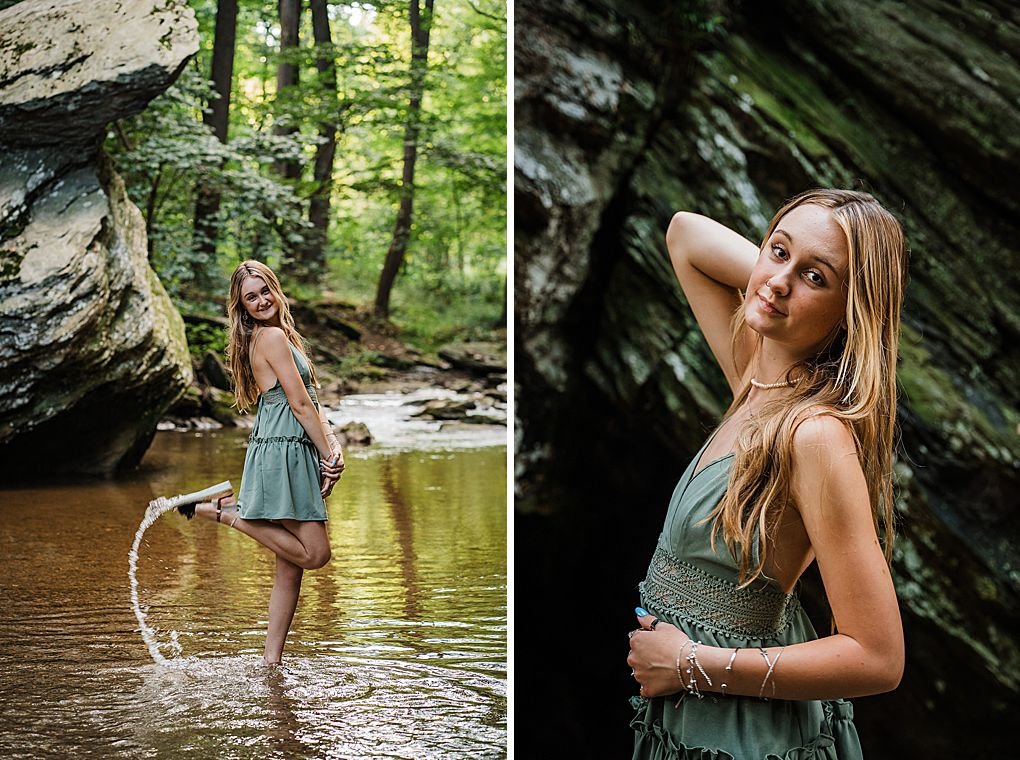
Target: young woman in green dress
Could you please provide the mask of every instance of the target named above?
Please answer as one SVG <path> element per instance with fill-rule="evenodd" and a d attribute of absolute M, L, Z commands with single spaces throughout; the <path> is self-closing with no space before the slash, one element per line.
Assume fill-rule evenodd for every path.
<path fill-rule="evenodd" d="M 813 190 L 792 199 L 773 218 L 760 247 L 711 219 L 685 211 L 674 215 L 665 238 L 672 264 L 696 319 L 733 393 L 733 404 L 677 485 L 641 593 L 627 661 L 640 688 L 634 720 L 636 758 L 854 758 L 862 756 L 848 698 L 890 691 L 898 686 L 904 669 L 903 629 L 890 570 L 894 523 L 892 487 L 898 335 L 908 256 L 900 223 L 869 194 L 839 190 Z M 833 620 L 833 634 L 819 638 L 797 600 L 798 580 L 812 561 L 817 561 Z"/>
<path fill-rule="evenodd" d="M 239 495 L 196 505 L 193 513 L 246 534 L 276 554 L 276 574 L 269 605 L 269 621 L 264 657 L 267 664 L 279 663 L 298 600 L 303 571 L 321 568 L 331 559 L 324 501 L 340 478 L 344 467 L 342 451 L 316 396 L 316 376 L 290 312 L 289 306 L 275 273 L 265 264 L 251 260 L 241 263 L 232 274 L 228 301 L 229 333 L 228 355 L 237 407 L 244 411 L 257 402 L 258 409 L 246 454 Z"/>

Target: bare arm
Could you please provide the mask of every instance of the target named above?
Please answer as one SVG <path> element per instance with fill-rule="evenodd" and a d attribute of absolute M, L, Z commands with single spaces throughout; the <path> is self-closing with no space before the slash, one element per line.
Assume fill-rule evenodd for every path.
<path fill-rule="evenodd" d="M 730 319 L 742 302 L 739 289 L 745 289 L 758 254 L 758 246 L 727 227 L 707 217 L 689 212 L 679 212 L 673 216 L 667 232 L 666 241 L 673 268 L 698 323 L 732 390 L 736 393 L 749 356 L 749 346 L 735 359 L 731 348 Z"/>
<path fill-rule="evenodd" d="M 785 647 L 762 696 L 797 700 L 863 696 L 894 690 L 898 686 L 904 669 L 904 647 L 902 626 L 893 583 L 874 528 L 865 481 L 852 438 L 844 424 L 830 417 L 815 417 L 800 424 L 793 437 L 793 495 L 811 541 L 839 634 Z M 699 645 L 696 657 L 712 681 L 712 686 L 699 674 L 698 687 L 703 691 L 720 691 L 720 683 L 727 683 L 726 693 L 758 697 L 769 667 L 757 648 L 739 649 L 731 673 L 724 672 L 734 650 Z M 637 661 L 651 681 L 645 695 L 654 696 L 678 692 L 682 688 L 674 666 L 678 653 L 690 654 L 686 635 L 663 623 L 654 632 L 636 634 Z M 770 661 L 775 662 L 781 647 L 767 647 Z M 641 619 L 645 628 L 651 621 L 650 617 Z"/>
<path fill-rule="evenodd" d="M 320 403 L 318 409 L 318 413 L 324 434 L 333 452 L 333 455 L 338 457 L 337 468 L 341 471 L 345 468 L 343 454 L 338 440 L 331 424 L 327 418 L 324 409 Z"/>
<path fill-rule="evenodd" d="M 256 350 L 260 352 L 276 375 L 287 398 L 289 406 L 315 446 L 321 458 L 328 461 L 333 455 L 320 417 L 320 413 L 305 387 L 293 358 L 287 337 L 281 328 L 265 328 L 264 336 Z"/>
<path fill-rule="evenodd" d="M 342 450 L 331 425 L 326 417 L 324 407 L 320 404 L 318 408 L 319 419 L 322 425 L 323 432 L 333 452 L 331 458 L 320 463 L 320 471 L 322 476 L 321 495 L 325 498 L 329 496 L 334 486 L 339 480 L 345 467 L 344 459 Z M 335 457 L 335 462 L 332 457 Z"/>

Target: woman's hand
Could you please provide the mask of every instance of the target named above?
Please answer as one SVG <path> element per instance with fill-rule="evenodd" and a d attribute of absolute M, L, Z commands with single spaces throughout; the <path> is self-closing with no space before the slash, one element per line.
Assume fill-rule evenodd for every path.
<path fill-rule="evenodd" d="M 633 677 L 641 686 L 640 693 L 645 699 L 677 693 L 686 687 L 681 681 L 676 668 L 676 659 L 690 638 L 673 625 L 659 621 L 651 614 L 638 615 L 639 628 L 629 633 L 630 641 L 630 652 L 626 662 L 632 669 Z M 645 612 L 640 607 L 636 612 Z"/>
<path fill-rule="evenodd" d="M 334 486 L 339 480 L 345 467 L 342 451 L 338 445 L 336 445 L 329 460 L 320 459 L 320 472 L 322 479 L 321 494 L 324 498 L 330 495 Z"/>

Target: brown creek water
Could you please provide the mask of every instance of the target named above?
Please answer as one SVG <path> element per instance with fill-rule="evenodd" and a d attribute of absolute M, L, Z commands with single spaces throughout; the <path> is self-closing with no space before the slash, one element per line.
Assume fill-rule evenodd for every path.
<path fill-rule="evenodd" d="M 244 535 L 207 521 L 188 521 L 171 511 L 146 531 L 137 562 L 140 598 L 168 666 L 156 665 L 143 641 L 130 602 L 127 552 L 150 499 L 196 490 L 229 479 L 239 488 L 247 430 L 224 430 L 201 433 L 159 432 L 137 473 L 115 479 L 0 488 L 0 757 L 335 758 L 506 757 L 507 572 L 506 447 L 347 452 L 348 470 L 327 503 L 333 560 L 321 570 L 307 572 L 281 668 L 261 664 L 274 556 Z"/>

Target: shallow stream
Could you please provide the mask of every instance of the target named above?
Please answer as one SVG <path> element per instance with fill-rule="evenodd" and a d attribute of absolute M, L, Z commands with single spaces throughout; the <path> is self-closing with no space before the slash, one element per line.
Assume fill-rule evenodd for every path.
<path fill-rule="evenodd" d="M 393 446 L 348 452 L 348 471 L 328 502 L 333 559 L 324 569 L 306 572 L 299 605 L 280 669 L 260 664 L 274 556 L 246 536 L 212 523 L 167 514 L 146 532 L 139 557 L 140 598 L 170 666 L 156 666 L 143 641 L 130 605 L 126 555 L 149 499 L 195 490 L 229 478 L 239 487 L 247 430 L 229 429 L 200 433 L 159 432 L 138 471 L 127 478 L 0 489 L 0 595 L 0 753 L 1 757 L 388 758 L 504 757 L 506 753 L 506 447 L 459 441 L 453 447 L 427 449 Z"/>

